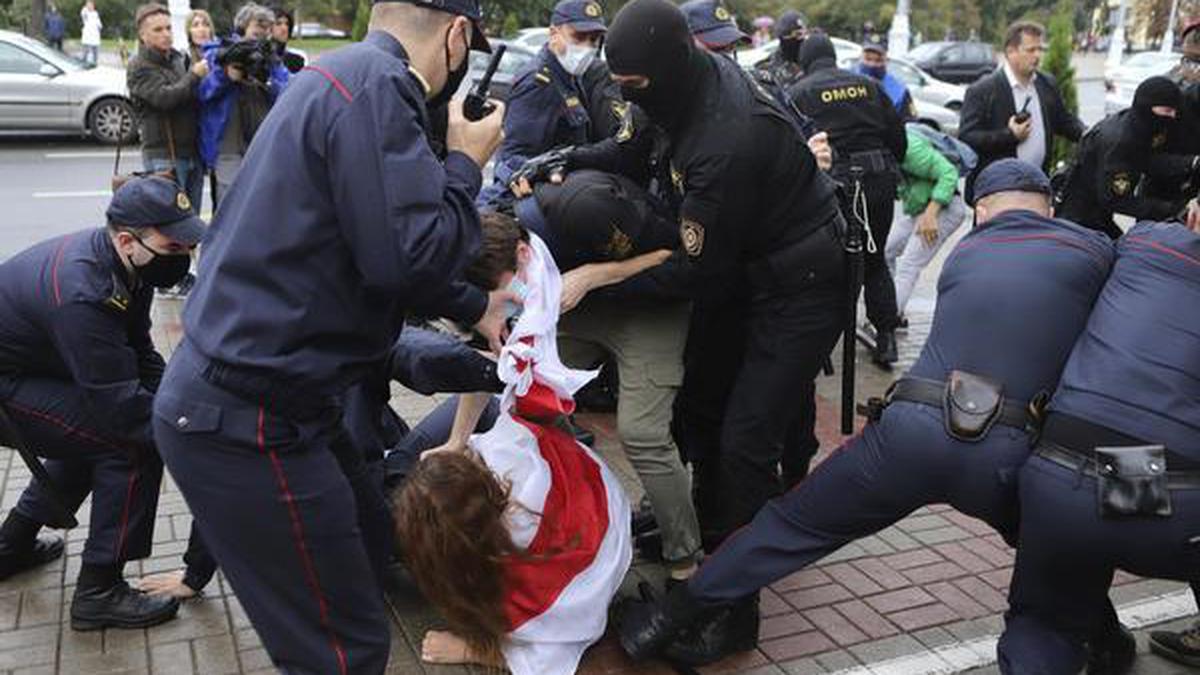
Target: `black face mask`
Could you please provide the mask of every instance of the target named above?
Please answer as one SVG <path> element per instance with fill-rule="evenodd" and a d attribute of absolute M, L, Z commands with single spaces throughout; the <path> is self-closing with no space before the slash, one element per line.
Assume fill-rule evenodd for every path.
<path fill-rule="evenodd" d="M 430 110 L 447 105 L 468 73 L 469 65 L 469 45 L 465 56 L 459 68 L 452 70 L 450 65 L 451 59 L 448 43 L 445 47 L 445 61 L 448 75 L 446 83 L 441 90 L 427 101 L 426 108 Z M 450 28 L 447 32 L 448 37 Z"/>
<path fill-rule="evenodd" d="M 643 75 L 649 77 L 649 86 L 640 89 L 622 86 L 621 91 L 626 100 L 639 106 L 657 123 L 667 126 L 689 105 L 687 94 L 695 84 L 693 41 L 685 19 L 677 7 L 665 0 L 633 0 L 620 11 L 611 26 L 606 39 L 607 60 L 612 72 L 621 75 Z"/>
<path fill-rule="evenodd" d="M 138 278 L 151 286 L 159 288 L 170 288 L 178 284 L 187 275 L 190 265 L 190 254 L 164 254 L 156 251 L 147 245 L 139 238 L 135 237 L 139 244 L 152 255 L 151 260 L 141 265 L 132 264 Z"/>
<path fill-rule="evenodd" d="M 787 61 L 798 64 L 801 45 L 804 40 L 796 39 L 780 39 L 779 43 L 779 47 L 782 58 Z"/>

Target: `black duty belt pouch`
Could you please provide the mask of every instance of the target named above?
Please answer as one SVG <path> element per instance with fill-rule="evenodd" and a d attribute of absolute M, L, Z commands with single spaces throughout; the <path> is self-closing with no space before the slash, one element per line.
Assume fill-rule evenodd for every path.
<path fill-rule="evenodd" d="M 1098 508 L 1101 517 L 1110 518 L 1129 516 L 1147 516 L 1168 517 L 1173 513 L 1167 479 L 1166 451 L 1163 445 L 1148 445 L 1125 447 L 1096 447 Z"/>
<path fill-rule="evenodd" d="M 943 408 L 943 419 L 947 434 L 958 440 L 968 442 L 976 442 L 984 437 L 999 417 L 1003 402 L 1003 385 L 989 378 L 963 371 L 952 370 L 947 378 Z"/>
<path fill-rule="evenodd" d="M 790 290 L 807 288 L 815 285 L 840 281 L 845 272 L 844 251 L 839 238 L 839 215 L 801 239 L 748 265 L 747 272 L 750 282 L 761 290 L 776 289 Z"/>

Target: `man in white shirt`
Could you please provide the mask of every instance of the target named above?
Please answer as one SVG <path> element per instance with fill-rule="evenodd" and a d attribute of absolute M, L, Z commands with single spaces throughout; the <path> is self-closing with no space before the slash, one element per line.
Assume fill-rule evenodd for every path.
<path fill-rule="evenodd" d="M 1078 141 L 1085 128 L 1072 111 L 1066 109 L 1053 78 L 1037 69 L 1045 49 L 1045 30 L 1038 23 L 1019 21 L 1007 30 L 1001 67 L 992 75 L 981 79 L 968 89 L 961 112 L 960 138 L 975 149 L 981 160 L 967 180 L 967 199 L 972 202 L 974 177 L 991 162 L 1004 157 L 1016 157 L 1048 172 L 1054 134 Z"/>

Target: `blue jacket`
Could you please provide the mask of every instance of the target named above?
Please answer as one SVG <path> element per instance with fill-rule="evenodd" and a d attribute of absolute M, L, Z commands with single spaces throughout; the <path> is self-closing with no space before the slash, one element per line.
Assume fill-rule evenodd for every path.
<path fill-rule="evenodd" d="M 481 228 L 473 200 L 481 184 L 481 169 L 465 154 L 451 151 L 442 163 L 429 146 L 424 90 L 407 65 L 407 55 L 400 43 L 384 32 L 370 32 L 363 42 L 338 49 L 295 76 L 249 148 L 236 181 L 223 199 L 209 229 L 198 279 L 183 313 L 187 341 L 199 354 L 245 369 L 257 369 L 314 395 L 335 395 L 383 364 L 399 335 L 406 313 L 415 307 L 443 309 L 447 290 L 477 251 Z M 474 297 L 472 323 L 483 313 L 487 297 L 473 288 Z"/>
<path fill-rule="evenodd" d="M 227 76 L 223 68 L 216 63 L 217 52 L 228 42 L 214 41 L 204 45 L 202 50 L 211 72 L 197 86 L 197 98 L 200 103 L 199 126 L 199 142 L 200 156 L 206 167 L 214 167 L 224 132 L 230 116 L 235 109 L 240 89 Z M 288 84 L 290 73 L 280 61 L 275 61 L 272 66 L 267 92 L 268 101 L 273 104 Z"/>
<path fill-rule="evenodd" d="M 1200 462 L 1200 311 L 1200 236 L 1177 223 L 1139 222 L 1116 242 L 1116 263 L 1084 331 L 1074 347 L 1050 409 L 1073 415 L 1150 443 L 1160 443 L 1190 459 Z"/>
<path fill-rule="evenodd" d="M 1108 238 L 1069 222 L 1045 218 L 1030 211 L 1016 210 L 1001 214 L 975 228 L 961 240 L 946 261 L 938 281 L 937 307 L 927 341 L 910 375 L 944 381 L 951 369 L 960 369 L 1003 382 L 1005 396 L 1018 400 L 1029 400 L 1042 391 L 1052 391 L 1110 272 L 1114 253 Z"/>
<path fill-rule="evenodd" d="M 882 79 L 877 79 L 859 63 L 855 68 L 855 72 L 876 80 L 893 105 L 897 113 L 903 121 L 914 116 L 915 112 L 910 92 L 905 84 L 891 73 L 887 72 Z"/>
<path fill-rule="evenodd" d="M 150 422 L 152 397 L 164 370 L 164 361 L 152 345 L 150 311 L 154 290 L 131 280 L 116 252 L 106 229 L 99 228 L 65 235 L 41 242 L 0 264 L 0 373 L 68 381 L 84 391 L 93 419 L 106 421 L 113 436 L 144 446 L 151 442 Z M 0 399 L 6 395 L 0 385 Z"/>
<path fill-rule="evenodd" d="M 47 12 L 44 18 L 44 34 L 48 40 L 61 40 L 65 35 L 65 19 L 59 12 Z"/>

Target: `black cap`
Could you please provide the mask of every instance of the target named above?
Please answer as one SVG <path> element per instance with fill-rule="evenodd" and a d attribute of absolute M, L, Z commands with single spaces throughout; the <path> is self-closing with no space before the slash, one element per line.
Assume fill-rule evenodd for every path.
<path fill-rule="evenodd" d="M 567 25 L 580 32 L 606 32 L 607 28 L 603 11 L 599 3 L 594 0 L 560 0 L 554 7 L 550 22 L 552 26 Z"/>
<path fill-rule="evenodd" d="M 165 236 L 181 244 L 192 246 L 200 242 L 206 230 L 204 222 L 193 214 L 190 200 L 175 182 L 158 176 L 146 176 L 131 178 L 115 192 L 106 212 L 107 220 L 113 224 L 136 229 L 155 227 Z"/>
<path fill-rule="evenodd" d="M 886 55 L 887 53 L 887 48 L 878 35 L 873 35 L 867 37 L 863 42 L 861 46 L 863 51 L 871 51 Z"/>
<path fill-rule="evenodd" d="M 692 35 L 707 47 L 721 49 L 737 43 L 749 42 L 750 38 L 739 30 L 729 11 L 716 0 L 691 0 L 679 7 L 685 16 Z"/>
<path fill-rule="evenodd" d="M 774 27 L 775 38 L 782 39 L 796 31 L 805 29 L 807 24 L 804 15 L 798 11 L 790 10 L 780 15 Z"/>
<path fill-rule="evenodd" d="M 474 30 L 470 47 L 474 50 L 490 53 L 491 47 L 482 28 L 482 11 L 478 0 L 373 0 L 373 4 L 381 2 L 404 2 L 468 18 L 472 22 Z"/>
<path fill-rule="evenodd" d="M 1156 106 L 1166 106 L 1172 108 L 1180 107 L 1182 96 L 1179 86 L 1169 78 L 1161 76 L 1154 76 L 1143 81 L 1136 89 L 1132 103 L 1133 108 L 1147 111 Z"/>
<path fill-rule="evenodd" d="M 539 184 L 535 190 L 536 199 L 550 231 L 552 238 L 583 259 L 623 259 L 632 254 L 633 243 L 642 240 L 647 214 L 638 206 L 637 190 L 621 176 L 592 170 L 583 170 L 570 173 L 561 185 L 546 183 Z"/>
<path fill-rule="evenodd" d="M 995 193 L 1010 191 L 1040 193 L 1050 196 L 1052 192 L 1049 179 L 1041 169 L 1027 162 L 1013 158 L 1005 158 L 993 162 L 981 171 L 974 185 L 974 199 L 978 200 Z"/>

